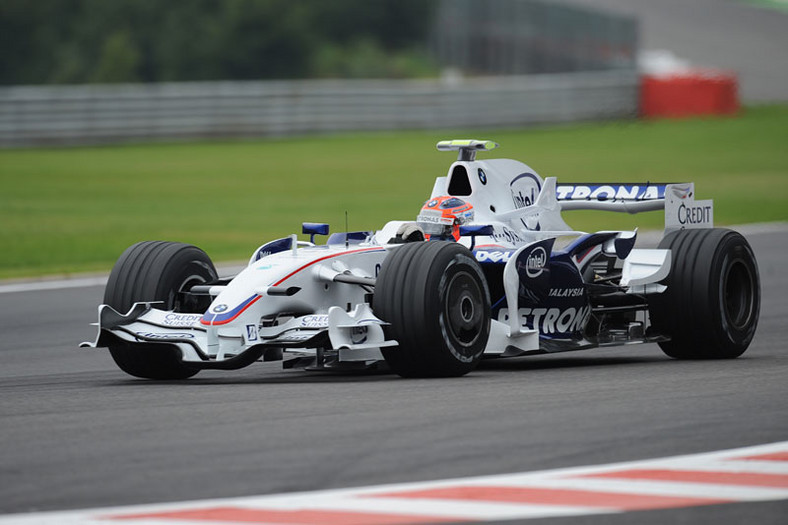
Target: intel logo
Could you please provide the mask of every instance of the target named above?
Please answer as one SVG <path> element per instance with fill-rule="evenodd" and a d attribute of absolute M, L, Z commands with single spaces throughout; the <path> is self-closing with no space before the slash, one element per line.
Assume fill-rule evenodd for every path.
<path fill-rule="evenodd" d="M 526 274 L 530 277 L 537 277 L 542 274 L 547 262 L 547 255 L 546 250 L 540 246 L 534 249 L 528 256 L 526 262 Z"/>

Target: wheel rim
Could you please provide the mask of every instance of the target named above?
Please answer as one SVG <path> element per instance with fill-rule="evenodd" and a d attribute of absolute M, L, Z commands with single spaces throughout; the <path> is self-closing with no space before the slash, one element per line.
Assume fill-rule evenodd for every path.
<path fill-rule="evenodd" d="M 192 275 L 185 278 L 181 284 L 177 288 L 172 296 L 171 304 L 166 305 L 168 308 L 176 312 L 187 313 L 203 313 L 210 305 L 211 300 L 210 296 L 197 296 L 186 293 L 193 286 L 206 283 L 206 279 L 202 276 L 198 275 Z"/>
<path fill-rule="evenodd" d="M 479 285 L 469 273 L 463 271 L 454 275 L 448 284 L 447 289 L 445 307 L 445 314 L 451 337 L 464 348 L 467 349 L 471 347 L 477 342 L 483 331 L 484 325 L 484 310 L 483 293 Z"/>
<path fill-rule="evenodd" d="M 754 280 L 752 272 L 742 259 L 735 259 L 727 268 L 723 280 L 723 308 L 726 320 L 734 329 L 743 330 L 748 326 L 753 316 L 754 304 Z"/>

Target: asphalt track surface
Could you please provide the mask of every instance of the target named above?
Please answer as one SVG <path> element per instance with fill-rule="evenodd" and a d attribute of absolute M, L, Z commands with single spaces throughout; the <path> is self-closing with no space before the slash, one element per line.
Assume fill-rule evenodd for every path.
<path fill-rule="evenodd" d="M 261 363 L 236 372 L 206 371 L 185 382 L 148 382 L 123 375 L 105 350 L 78 349 L 78 342 L 94 338 L 93 320 L 103 292 L 101 286 L 0 294 L 0 361 L 0 514 L 265 494 L 560 468 L 688 454 L 788 440 L 788 351 L 788 276 L 785 271 L 788 231 L 749 235 L 759 262 L 763 291 L 760 327 L 750 350 L 736 361 L 682 362 L 666 358 L 655 344 L 487 362 L 466 378 L 407 380 L 384 374 L 335 376 L 280 369 L 280 363 Z M 667 522 L 782 523 L 788 513 L 788 500 L 553 519 L 548 523 L 663 523 Z"/>

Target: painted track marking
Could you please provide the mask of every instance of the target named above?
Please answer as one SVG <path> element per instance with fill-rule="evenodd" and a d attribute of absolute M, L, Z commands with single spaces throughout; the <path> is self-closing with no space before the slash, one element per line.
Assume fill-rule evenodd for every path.
<path fill-rule="evenodd" d="M 596 466 L 348 489 L 176 503 L 0 516 L 0 525 L 114 525 L 125 524 L 170 525 L 243 524 L 247 523 L 312 525 L 317 524 L 384 525 L 423 523 L 470 522 L 597 514 L 730 503 L 788 499 L 788 441 L 771 444 L 716 452 Z"/>
<path fill-rule="evenodd" d="M 105 276 L 94 277 L 54 280 L 45 280 L 33 282 L 7 283 L 0 283 L 0 294 L 9 293 L 20 293 L 29 292 L 58 290 L 76 288 L 83 288 L 95 286 L 105 286 L 109 277 Z"/>

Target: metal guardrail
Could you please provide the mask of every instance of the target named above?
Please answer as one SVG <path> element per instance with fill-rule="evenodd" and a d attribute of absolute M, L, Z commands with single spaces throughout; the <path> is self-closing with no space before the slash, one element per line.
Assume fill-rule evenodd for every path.
<path fill-rule="evenodd" d="M 638 77 L 634 70 L 431 80 L 320 80 L 168 83 L 144 85 L 23 86 L 0 88 L 0 147 L 95 144 L 134 141 L 174 140 L 204 138 L 273 136 L 350 131 L 528 126 L 532 124 L 635 117 L 638 104 Z"/>

